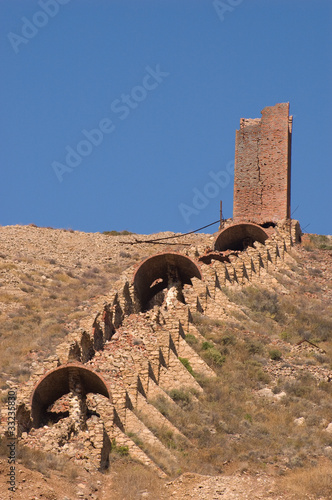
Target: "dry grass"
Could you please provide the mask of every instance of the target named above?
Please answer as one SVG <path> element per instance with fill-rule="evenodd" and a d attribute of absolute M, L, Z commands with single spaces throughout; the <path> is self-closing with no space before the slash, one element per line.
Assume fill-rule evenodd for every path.
<path fill-rule="evenodd" d="M 177 455 L 182 471 L 189 470 L 205 474 L 217 474 L 224 469 L 224 462 L 239 463 L 239 468 L 244 462 L 248 471 L 264 470 L 268 463 L 287 468 L 302 467 L 310 462 L 310 456 L 321 456 L 323 448 L 332 445 L 332 436 L 325 432 L 326 422 L 330 422 L 332 411 L 332 396 L 330 384 L 318 381 L 307 372 L 297 379 L 291 380 L 280 378 L 275 386 L 275 393 L 286 391 L 287 397 L 281 402 L 272 402 L 257 396 L 256 391 L 275 382 L 267 372 L 265 368 L 271 357 L 275 359 L 275 350 L 267 335 L 261 336 L 252 331 L 248 334 L 241 329 L 227 327 L 223 324 L 195 314 L 194 318 L 195 324 L 201 332 L 214 341 L 216 351 L 225 358 L 220 366 L 213 364 L 213 360 L 206 357 L 206 362 L 214 368 L 217 374 L 216 379 L 206 379 L 193 374 L 204 389 L 204 394 L 196 394 L 184 389 L 178 389 L 169 393 L 177 405 L 176 409 L 164 398 L 159 398 L 153 403 L 181 432 L 191 440 L 193 449 L 184 443 L 172 442 L 172 452 Z M 192 335 L 187 339 L 192 347 L 202 355 L 212 347 L 211 341 L 201 342 Z M 295 426 L 294 419 L 304 416 L 306 424 L 302 427 Z M 319 360 L 312 356 L 311 363 L 319 365 Z M 281 352 L 278 350 L 275 362 L 279 362 Z M 284 348 L 283 353 L 287 359 L 289 348 Z M 167 438 L 159 436 L 163 443 L 167 446 Z M 331 362 L 329 356 L 324 356 L 324 363 Z"/>
<path fill-rule="evenodd" d="M 315 342 L 326 342 L 332 339 L 332 307 L 322 301 L 322 294 L 315 297 L 308 297 L 298 293 L 299 288 L 299 284 L 295 283 L 292 287 L 289 283 L 290 294 L 286 297 L 258 286 L 248 286 L 239 291 L 226 286 L 223 290 L 230 300 L 241 307 L 246 314 L 252 319 L 251 327 L 253 327 L 256 333 L 268 333 L 273 339 L 277 336 L 286 340 L 296 342 L 304 338 Z M 238 313 L 236 319 L 243 320 Z"/>
<path fill-rule="evenodd" d="M 310 234 L 311 235 L 306 235 L 305 242 L 305 248 L 310 251 L 312 251 L 315 249 L 327 250 L 331 250 L 332 248 L 332 240 L 331 236 L 322 235 Z"/>
<path fill-rule="evenodd" d="M 11 292 L 0 291 L 0 303 L 7 305 L 0 315 L 0 339 L 2 348 L 0 352 L 0 365 L 2 369 L 0 376 L 0 387 L 5 388 L 7 378 L 13 378 L 20 382 L 26 380 L 30 373 L 30 366 L 36 352 L 41 360 L 54 351 L 54 346 L 62 340 L 68 332 L 66 325 L 70 322 L 75 322 L 88 314 L 80 309 L 82 304 L 86 303 L 94 297 L 107 293 L 118 276 L 117 272 L 117 264 L 113 266 L 109 264 L 103 268 L 87 268 L 79 267 L 72 270 L 63 266 L 55 268 L 49 261 L 42 261 L 45 267 L 38 271 L 33 269 L 28 272 L 22 272 L 18 269 L 14 269 L 16 278 L 21 282 L 19 290 Z"/>
<path fill-rule="evenodd" d="M 306 468 L 289 472 L 281 481 L 281 486 L 287 493 L 290 499 L 299 500 L 311 498 L 319 499 L 320 498 L 332 498 L 332 463 L 324 463 L 324 464 L 313 466 L 315 467 Z"/>
<path fill-rule="evenodd" d="M 249 471 L 264 470 L 268 464 L 292 471 L 283 478 L 285 487 L 296 499 L 307 493 L 325 495 L 330 487 L 329 468 L 308 467 L 314 457 L 321 456 L 325 447 L 332 446 L 332 436 L 324 430 L 332 415 L 332 391 L 330 382 L 319 382 L 307 375 L 291 381 L 281 378 L 274 381 L 266 369 L 272 353 L 276 363 L 287 363 L 291 345 L 304 338 L 317 342 L 327 353 L 323 355 L 308 355 L 306 361 L 310 366 L 331 367 L 332 339 L 331 307 L 324 301 L 319 287 L 311 281 L 322 277 L 312 264 L 307 278 L 300 261 L 282 276 L 290 293 L 285 297 L 272 290 L 250 286 L 242 288 L 228 287 L 223 290 L 232 302 L 238 305 L 238 322 L 212 320 L 198 313 L 193 314 L 194 324 L 207 341 L 203 342 L 193 335 L 187 337 L 187 341 L 217 373 L 217 378 L 208 380 L 193 374 L 204 389 L 204 394 L 194 394 L 184 388 L 169 392 L 176 405 L 170 405 L 166 398 L 160 398 L 153 403 L 193 444 L 177 439 L 171 432 L 148 426 L 177 458 L 180 470 L 209 474 L 217 474 L 224 470 L 224 463 L 229 461 Z M 52 260 L 45 261 L 43 270 L 22 272 L 17 264 L 9 268 L 6 262 L 3 270 L 11 272 L 20 279 L 20 289 L 16 294 L 1 290 L 0 300 L 6 306 L 0 317 L 1 342 L 0 363 L 2 369 L 1 384 L 12 375 L 19 381 L 28 378 L 31 362 L 37 354 L 43 359 L 67 333 L 66 323 L 72 322 L 71 329 L 80 318 L 90 314 L 82 311 L 82 304 L 87 305 L 92 298 L 108 291 L 118 276 L 138 256 L 123 252 L 118 261 L 97 267 L 87 267 L 79 263 L 73 268 L 62 267 Z M 135 499 L 145 491 L 153 498 L 159 499 L 162 483 L 153 472 L 127 458 L 119 457 L 112 461 L 111 471 L 116 473 L 114 484 L 114 499 Z M 285 391 L 287 396 L 280 404 L 257 397 L 256 391 L 267 385 L 274 387 L 275 392 Z M 29 456 L 28 452 L 21 459 L 43 471 L 43 456 Z M 305 417 L 305 425 L 301 427 L 294 424 L 294 418 Z M 282 358 L 274 352 L 276 339 L 284 342 L 278 348 Z M 55 468 L 59 466 L 53 457 L 46 467 Z M 182 361 L 190 369 L 190 359 Z M 314 297 L 305 294 L 313 290 Z M 153 456 L 153 449 L 146 452 Z"/>
<path fill-rule="evenodd" d="M 50 471 L 57 471 L 62 473 L 62 475 L 71 481 L 74 481 L 78 475 L 78 469 L 70 461 L 70 460 L 62 455 L 60 456 L 55 454 L 42 452 L 43 451 L 26 447 L 19 444 L 18 445 L 16 457 L 17 463 L 25 466 L 26 468 L 40 472 L 46 478 L 50 477 Z M 7 440 L 0 440 L 0 456 L 4 457 L 8 456 Z"/>
<path fill-rule="evenodd" d="M 194 398 L 184 391 L 177 393 L 174 398 L 180 409 L 175 410 L 165 399 L 161 398 L 154 402 L 156 407 L 191 440 L 192 446 L 172 440 L 172 452 L 177 455 L 182 471 L 189 470 L 204 474 L 217 474 L 223 471 L 224 462 L 246 462 L 249 471 L 263 470 L 267 463 L 289 468 L 305 466 L 310 460 L 310 456 L 320 456 L 323 448 L 332 445 L 332 436 L 325 432 L 322 423 L 331 413 L 332 403 L 321 400 L 322 407 L 301 398 L 286 398 L 283 404 L 270 402 L 254 396 L 249 388 L 243 386 L 243 377 L 233 371 L 225 377 L 204 381 L 205 394 Z M 304 415 L 307 423 L 302 427 L 295 425 L 294 419 Z M 166 446 L 170 436 L 159 436 Z"/>
<path fill-rule="evenodd" d="M 111 474 L 116 476 L 112 486 L 112 499 L 117 500 L 136 500 L 141 497 L 142 493 L 146 492 L 150 495 L 147 497 L 156 500 L 162 499 L 162 494 L 164 481 L 159 478 L 155 472 L 144 466 L 128 459 L 121 459 L 113 463 L 112 466 Z"/>

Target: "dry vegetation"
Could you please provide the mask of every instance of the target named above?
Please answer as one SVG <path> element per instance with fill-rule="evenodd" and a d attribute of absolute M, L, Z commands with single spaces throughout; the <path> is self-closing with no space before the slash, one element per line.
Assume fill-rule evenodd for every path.
<path fill-rule="evenodd" d="M 6 285 L 2 279 L 0 283 L 0 336 L 2 349 L 0 351 L 0 385 L 4 390 L 8 378 L 20 382 L 28 378 L 33 360 L 37 358 L 43 359 L 54 352 L 54 346 L 62 340 L 68 332 L 69 328 L 73 329 L 80 319 L 89 316 L 89 305 L 94 298 L 107 293 L 125 268 L 136 262 L 137 255 L 118 250 L 112 260 L 106 260 L 95 265 L 77 260 L 74 253 L 68 263 L 58 262 L 56 258 L 44 259 L 17 254 L 13 256 L 0 253 L 0 276 L 10 276 L 10 286 Z"/>
<path fill-rule="evenodd" d="M 169 395 L 177 405 L 171 404 L 163 397 L 151 402 L 192 442 L 193 446 L 168 430 L 160 431 L 149 422 L 149 427 L 178 460 L 177 467 L 166 464 L 142 443 L 139 436 L 130 436 L 166 470 L 174 476 L 187 471 L 211 475 L 237 472 L 260 473 L 267 472 L 274 475 L 288 498 L 328 498 L 332 493 L 332 435 L 325 430 L 332 417 L 332 383 L 317 380 L 312 371 L 302 370 L 296 378 L 274 377 L 271 365 L 280 367 L 295 366 L 332 369 L 332 345 L 331 284 L 326 269 L 322 271 L 322 262 L 328 262 L 331 240 L 313 236 L 295 256 L 297 261 L 288 269 L 283 270 L 275 277 L 287 293 L 261 286 L 227 287 L 223 289 L 229 300 L 238 306 L 229 322 L 215 321 L 196 313 L 193 318 L 195 325 L 207 341 L 202 342 L 193 335 L 187 335 L 187 341 L 217 373 L 216 379 L 204 379 L 194 372 L 188 359 L 180 359 L 185 367 L 192 372 L 205 391 L 201 394 L 181 389 L 171 391 Z M 10 277 L 15 286 L 0 286 L 1 385 L 4 390 L 8 377 L 19 382 L 28 378 L 32 360 L 53 353 L 55 346 L 81 318 L 90 315 L 89 305 L 94 297 L 105 294 L 112 286 L 122 270 L 146 256 L 138 253 L 117 249 L 116 259 L 100 261 L 95 265 L 77 260 L 64 263 L 54 258 L 35 258 L 19 255 L 0 255 L 0 274 Z M 162 498 L 163 483 L 155 473 L 132 461 L 125 451 L 113 447 L 110 470 L 104 477 L 112 477 L 112 499 L 138 499 L 146 491 L 155 499 Z M 46 457 L 43 453 L 21 449 L 19 460 L 26 468 L 38 471 L 47 478 L 49 469 L 64 472 L 69 483 L 76 480 L 77 471 L 55 457 Z M 293 346 L 303 339 L 310 340 L 322 349 L 294 357 Z M 270 387 L 275 395 L 286 392 L 281 400 L 261 397 L 256 392 L 265 387 Z M 304 425 L 296 425 L 295 420 L 304 417 Z M 0 456 L 5 454 L 0 441 Z"/>
<path fill-rule="evenodd" d="M 173 390 L 169 394 L 182 411 L 177 410 L 163 397 L 152 402 L 177 428 L 195 444 L 193 451 L 169 432 L 161 433 L 155 430 L 160 440 L 178 456 L 182 471 L 193 471 L 203 474 L 218 474 L 232 470 L 255 472 L 272 471 L 279 476 L 287 476 L 282 483 L 295 498 L 305 498 L 305 492 L 316 498 L 332 494 L 331 482 L 332 466 L 328 459 L 324 467 L 317 466 L 324 455 L 332 459 L 332 435 L 325 430 L 332 416 L 332 384 L 315 378 L 315 369 L 332 370 L 332 311 L 329 294 L 308 276 L 322 277 L 318 262 L 311 261 L 311 267 L 307 268 L 311 255 L 304 249 L 290 273 L 292 279 L 287 281 L 287 294 L 280 294 L 277 290 L 267 289 L 261 286 L 229 287 L 222 289 L 229 299 L 240 307 L 241 314 L 237 311 L 235 321 L 225 323 L 210 319 L 198 313 L 194 314 L 194 324 L 206 339 L 203 343 L 193 335 L 187 335 L 186 340 L 218 374 L 217 378 L 204 380 L 193 372 L 188 359 L 180 360 L 204 388 L 203 395 L 184 390 Z M 274 377 L 270 370 L 271 362 L 283 368 L 298 366 L 302 369 L 294 377 Z M 306 339 L 321 348 L 295 355 L 292 347 L 300 341 Z M 256 392 L 265 387 L 270 387 L 275 395 L 286 393 L 280 400 L 271 400 L 258 396 Z M 304 418 L 304 425 L 299 425 L 296 420 Z M 301 480 L 310 469 L 309 479 Z M 327 258 L 328 254 L 320 252 L 320 258 Z M 281 273 L 280 282 L 285 283 Z"/>
<path fill-rule="evenodd" d="M 259 362 L 252 350 L 253 344 L 229 347 L 226 360 L 216 380 L 199 380 L 205 390 L 202 396 L 183 390 L 174 391 L 169 394 L 183 411 L 176 410 L 162 397 L 153 403 L 166 416 L 189 438 L 194 442 L 195 448 L 194 452 L 168 434 L 158 436 L 172 451 L 178 450 L 183 470 L 191 470 L 205 474 L 217 474 L 223 472 L 227 463 L 237 464 L 251 471 L 264 470 L 271 464 L 281 474 L 292 468 L 316 464 L 315 457 L 320 456 L 324 448 L 332 445 L 332 436 L 323 430 L 332 415 L 332 392 L 329 384 L 319 384 L 308 375 L 292 382 L 279 381 L 274 390 L 276 394 L 285 391 L 287 395 L 282 402 L 272 402 L 257 396 L 255 391 L 265 386 L 271 379 L 264 370 L 263 357 Z M 305 417 L 306 422 L 305 426 L 297 426 L 293 421 L 300 417 Z M 257 343 L 254 347 L 254 351 L 261 346 Z"/>
<path fill-rule="evenodd" d="M 300 469 L 290 472 L 281 482 L 282 487 L 287 490 L 290 499 L 296 500 L 301 499 L 308 498 L 309 494 L 313 498 L 331 498 L 332 486 L 332 470 L 331 463 L 323 463 L 313 467 Z"/>
<path fill-rule="evenodd" d="M 142 465 L 127 458 L 119 457 L 112 462 L 112 469 L 111 473 L 116 479 L 113 484 L 112 493 L 112 499 L 117 500 L 135 500 L 140 498 L 144 498 L 144 493 L 148 493 L 148 498 L 152 498 L 154 500 L 160 499 L 162 494 L 164 481 L 160 479 L 154 471 L 148 469 Z"/>

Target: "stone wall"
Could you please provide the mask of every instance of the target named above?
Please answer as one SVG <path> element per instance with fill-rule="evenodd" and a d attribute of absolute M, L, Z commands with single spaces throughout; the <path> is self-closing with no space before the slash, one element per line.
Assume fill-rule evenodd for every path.
<path fill-rule="evenodd" d="M 78 329 L 70 332 L 56 350 L 56 355 L 34 365 L 34 371 L 29 381 L 21 385 L 18 392 L 18 436 L 23 444 L 55 453 L 63 453 L 88 468 L 103 468 L 107 466 L 109 451 L 115 446 L 126 446 L 133 457 L 163 473 L 158 466 L 167 472 L 167 464 L 173 467 L 176 461 L 153 434 L 153 429 L 166 427 L 176 434 L 181 434 L 153 405 L 154 400 L 162 397 L 170 404 L 177 405 L 169 396 L 175 390 L 190 389 L 197 393 L 204 391 L 194 376 L 183 364 L 182 359 L 188 360 L 195 374 L 214 378 L 213 366 L 208 365 L 187 341 L 187 334 L 201 343 L 206 340 L 196 327 L 193 318 L 201 315 L 226 322 L 237 308 L 227 297 L 221 288 L 244 286 L 259 282 L 268 286 L 276 284 L 274 273 L 292 261 L 289 251 L 298 231 L 298 222 L 284 221 L 275 227 L 264 244 L 258 242 L 242 251 L 229 253 L 226 261 L 218 260 L 218 251 L 213 253 L 209 264 L 200 263 L 197 247 L 188 248 L 191 260 L 184 255 L 176 254 L 179 275 L 189 261 L 200 269 L 199 276 L 192 276 L 189 283 L 181 282 L 181 294 L 174 292 L 174 282 L 164 277 L 166 286 L 163 302 L 143 312 L 137 309 L 137 290 L 134 285 L 138 266 L 127 269 L 116 284 L 116 288 L 107 294 L 107 302 L 100 301 L 100 308 L 88 321 L 83 319 Z M 165 270 L 157 266 L 151 279 L 157 279 Z M 165 458 L 166 462 L 153 462 L 154 453 Z M 143 448 L 134 440 L 137 433 L 144 442 Z M 2 430 L 7 427 L 4 419 L 1 423 Z"/>
<path fill-rule="evenodd" d="M 262 109 L 262 119 L 240 119 L 240 129 L 236 131 L 233 220 L 235 222 L 251 221 L 259 224 L 267 222 L 276 222 L 290 217 L 290 165 L 291 147 L 292 117 L 289 117 L 289 103 L 282 103 Z"/>

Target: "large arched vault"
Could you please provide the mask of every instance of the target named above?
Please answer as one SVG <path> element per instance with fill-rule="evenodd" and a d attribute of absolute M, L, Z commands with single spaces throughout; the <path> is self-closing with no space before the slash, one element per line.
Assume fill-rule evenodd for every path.
<path fill-rule="evenodd" d="M 140 264 L 134 275 L 134 282 L 135 292 L 138 299 L 142 311 L 148 309 L 149 302 L 157 293 L 171 285 L 172 280 L 180 282 L 182 286 L 185 284 L 191 284 L 191 279 L 195 277 L 202 280 L 202 274 L 198 265 L 191 258 L 174 252 L 158 254 L 148 258 Z"/>
<path fill-rule="evenodd" d="M 258 225 L 251 223 L 243 223 L 239 224 L 233 224 L 220 231 L 215 241 L 215 250 L 219 251 L 234 250 L 243 250 L 249 246 L 253 246 L 253 242 L 257 241 L 263 244 L 268 237 L 268 235 L 264 229 Z"/>
<path fill-rule="evenodd" d="M 47 373 L 37 384 L 34 389 L 31 399 L 31 414 L 34 428 L 42 425 L 43 417 L 46 413 L 49 406 L 62 396 L 71 391 L 71 380 L 79 380 L 80 389 L 85 395 L 89 393 L 98 393 L 110 399 L 112 398 L 104 380 L 92 370 L 77 363 L 71 363 L 59 367 Z"/>

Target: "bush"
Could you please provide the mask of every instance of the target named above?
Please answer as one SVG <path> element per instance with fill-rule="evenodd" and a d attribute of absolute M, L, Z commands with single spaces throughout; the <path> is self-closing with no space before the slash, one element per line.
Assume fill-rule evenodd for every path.
<path fill-rule="evenodd" d="M 326 464 L 322 466 L 311 467 L 308 469 L 291 471 L 282 481 L 283 488 L 286 488 L 288 492 L 296 496 L 291 498 L 310 498 L 317 498 L 315 499 L 324 498 L 331 498 L 332 486 L 332 468 L 331 464 Z"/>
<path fill-rule="evenodd" d="M 117 446 L 115 438 L 111 442 L 111 453 L 115 453 L 121 456 L 128 456 L 129 454 L 129 447 L 126 445 L 118 445 Z"/>
<path fill-rule="evenodd" d="M 324 235 L 309 234 L 310 242 L 315 248 L 326 250 L 332 250 L 332 244 L 331 240 L 328 236 Z"/>
<path fill-rule="evenodd" d="M 221 343 L 226 346 L 228 346 L 232 345 L 232 346 L 236 344 L 236 338 L 232 335 L 227 335 L 221 338 Z"/>
<path fill-rule="evenodd" d="M 190 403 L 191 399 L 191 395 L 188 391 L 181 389 L 172 389 L 169 393 L 170 396 L 174 401 L 181 402 L 188 404 Z"/>
<path fill-rule="evenodd" d="M 126 230 L 120 231 L 121 232 L 114 230 L 110 230 L 112 231 L 105 231 L 102 233 L 103 235 L 114 236 L 122 236 L 135 234 L 131 232 Z"/>
<path fill-rule="evenodd" d="M 178 358 L 179 360 L 188 371 L 191 374 L 193 374 L 193 370 L 188 359 L 186 358 L 182 358 L 180 357 Z"/>
<path fill-rule="evenodd" d="M 219 367 L 223 365 L 226 359 L 224 355 L 221 354 L 219 350 L 213 346 L 211 347 L 210 347 L 205 350 L 204 357 L 213 364 Z"/>
<path fill-rule="evenodd" d="M 36 470 L 43 474 L 44 476 L 49 477 L 50 470 L 56 470 L 65 473 L 67 477 L 74 479 L 77 477 L 78 473 L 76 468 L 68 461 L 70 460 L 61 455 L 46 453 L 37 449 L 19 445 L 17 452 L 17 459 L 26 467 L 31 470 Z"/>
<path fill-rule="evenodd" d="M 207 350 L 213 348 L 214 346 L 213 344 L 207 341 L 204 341 L 202 344 L 202 348 L 203 350 Z"/>
<path fill-rule="evenodd" d="M 253 355 L 258 354 L 262 354 L 263 352 L 263 346 L 261 342 L 253 340 L 249 340 L 248 342 L 247 340 L 247 347 L 249 354 Z"/>
<path fill-rule="evenodd" d="M 272 349 L 269 351 L 269 355 L 271 359 L 275 361 L 279 361 L 282 357 L 282 352 L 277 349 Z"/>
<path fill-rule="evenodd" d="M 289 342 L 291 338 L 291 334 L 289 332 L 285 331 L 284 331 L 280 333 L 280 338 L 286 342 Z"/>
<path fill-rule="evenodd" d="M 194 345 L 198 343 L 198 339 L 196 338 L 197 337 L 191 334 L 187 334 L 185 337 L 186 342 L 190 345 Z"/>

